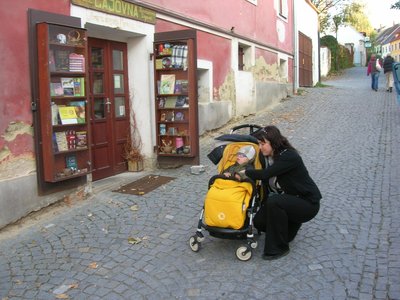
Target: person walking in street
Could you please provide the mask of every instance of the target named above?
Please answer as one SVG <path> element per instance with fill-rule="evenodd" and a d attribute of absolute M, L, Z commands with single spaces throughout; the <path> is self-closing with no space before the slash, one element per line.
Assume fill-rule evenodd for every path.
<path fill-rule="evenodd" d="M 389 53 L 385 58 L 383 64 L 384 73 L 386 77 L 386 91 L 391 92 L 392 92 L 393 86 L 393 75 L 392 68 L 394 61 L 393 57 Z"/>
<path fill-rule="evenodd" d="M 263 184 L 267 186 L 269 191 L 267 199 L 262 204 L 254 219 L 254 225 L 258 230 L 266 233 L 264 250 L 262 258 L 266 260 L 273 260 L 284 256 L 289 253 L 289 244 L 295 237 L 302 224 L 314 218 L 319 211 L 320 205 L 321 194 L 317 186 L 309 174 L 298 152 L 281 133 L 277 127 L 273 126 L 267 126 L 252 134 L 259 142 L 261 152 L 266 160 L 266 168 L 259 170 L 246 170 L 246 175 L 253 180 L 262 180 Z"/>
<path fill-rule="evenodd" d="M 367 76 L 369 76 L 371 73 L 371 87 L 373 90 L 378 91 L 378 81 L 380 72 L 382 67 L 379 60 L 374 53 L 373 55 L 372 53 L 370 60 L 368 64 L 367 72 Z"/>

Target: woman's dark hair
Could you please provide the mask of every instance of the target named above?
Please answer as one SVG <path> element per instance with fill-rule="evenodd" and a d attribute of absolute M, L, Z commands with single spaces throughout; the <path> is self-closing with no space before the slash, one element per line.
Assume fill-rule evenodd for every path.
<path fill-rule="evenodd" d="M 267 126 L 256 131 L 253 135 L 256 139 L 263 142 L 267 141 L 270 143 L 273 150 L 273 158 L 280 154 L 279 153 L 285 149 L 291 149 L 297 151 L 290 143 L 287 139 L 287 138 L 282 135 L 279 129 L 275 126 L 270 125 L 272 126 Z"/>

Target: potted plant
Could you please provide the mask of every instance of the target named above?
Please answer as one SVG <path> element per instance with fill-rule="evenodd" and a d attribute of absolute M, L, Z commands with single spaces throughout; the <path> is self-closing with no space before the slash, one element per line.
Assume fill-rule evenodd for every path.
<path fill-rule="evenodd" d="M 144 163 L 144 158 L 141 152 L 142 143 L 141 138 L 136 125 L 135 113 L 131 109 L 131 115 L 130 132 L 128 132 L 127 137 L 126 143 L 124 144 L 123 151 L 123 157 L 127 160 L 128 166 L 128 171 L 138 172 L 144 170 L 143 161 Z"/>

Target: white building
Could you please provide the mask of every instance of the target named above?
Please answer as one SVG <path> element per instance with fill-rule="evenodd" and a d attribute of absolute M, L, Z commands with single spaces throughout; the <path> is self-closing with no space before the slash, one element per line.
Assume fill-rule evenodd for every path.
<path fill-rule="evenodd" d="M 358 32 L 355 28 L 349 25 L 344 25 L 339 27 L 337 34 L 337 40 L 339 44 L 343 45 L 351 51 L 354 54 L 353 59 L 353 64 L 356 66 L 365 66 L 367 57 L 366 53 L 365 42 L 365 37 L 362 33 Z M 329 35 L 336 37 L 335 33 L 330 32 Z"/>

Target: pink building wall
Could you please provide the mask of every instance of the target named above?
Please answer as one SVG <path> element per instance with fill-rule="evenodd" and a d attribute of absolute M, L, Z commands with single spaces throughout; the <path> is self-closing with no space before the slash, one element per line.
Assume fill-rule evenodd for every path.
<path fill-rule="evenodd" d="M 5 153 L 8 148 L 13 157 L 21 155 L 28 155 L 32 156 L 34 151 L 34 144 L 32 135 L 27 133 L 27 129 L 32 126 L 31 96 L 29 58 L 28 33 L 28 9 L 43 10 L 60 14 L 69 15 L 70 5 L 69 0 L 59 0 L 55 1 L 41 0 L 35 0 L 13 1 L 2 0 L 0 3 L 0 26 L 1 30 L 0 55 L 0 62 L 2 69 L 0 72 L 0 162 L 11 157 Z M 18 124 L 18 126 L 13 126 L 13 124 Z"/>
<path fill-rule="evenodd" d="M 288 0 L 288 20 L 284 35 L 285 35 L 284 41 L 279 40 L 275 30 L 276 26 L 277 12 L 273 9 L 275 0 L 266 0 L 258 1 L 258 5 L 254 5 L 247 1 L 243 0 L 216 1 L 214 0 L 191 1 L 171 0 L 147 0 L 143 3 L 148 3 L 172 11 L 189 18 L 229 31 L 233 27 L 236 34 L 241 35 L 283 50 L 287 52 L 292 52 L 293 47 L 292 30 L 293 32 L 292 19 L 292 1 Z"/>

